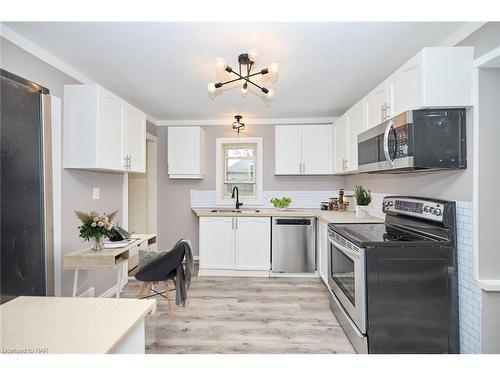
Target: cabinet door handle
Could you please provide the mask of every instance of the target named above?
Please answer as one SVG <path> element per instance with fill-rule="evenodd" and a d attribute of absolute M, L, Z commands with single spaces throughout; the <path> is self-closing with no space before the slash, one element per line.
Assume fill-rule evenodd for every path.
<path fill-rule="evenodd" d="M 386 119 L 390 119 L 391 118 L 390 109 L 391 108 L 386 102 L 385 107 L 385 111 Z"/>
<path fill-rule="evenodd" d="M 129 155 L 128 158 L 128 167 L 130 171 L 131 168 L 131 155 Z"/>
<path fill-rule="evenodd" d="M 383 105 L 381 105 L 381 120 L 382 122 L 385 121 L 386 114 L 385 113 L 385 104 Z"/>
<path fill-rule="evenodd" d="M 234 218 L 235 224 L 235 230 L 238 230 L 238 218 Z"/>

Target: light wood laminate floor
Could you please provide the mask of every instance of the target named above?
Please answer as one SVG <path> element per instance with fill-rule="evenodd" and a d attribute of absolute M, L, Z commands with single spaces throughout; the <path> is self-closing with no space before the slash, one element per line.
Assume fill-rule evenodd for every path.
<path fill-rule="evenodd" d="M 272 278 L 194 277 L 188 295 L 187 307 L 175 306 L 173 319 L 169 319 L 166 299 L 157 297 L 158 304 L 156 313 L 146 318 L 146 353 L 352 353 L 356 353 L 329 307 L 326 287 L 319 278 Z M 123 291 L 123 297 L 135 298 L 139 293 L 141 283 L 131 280 Z"/>

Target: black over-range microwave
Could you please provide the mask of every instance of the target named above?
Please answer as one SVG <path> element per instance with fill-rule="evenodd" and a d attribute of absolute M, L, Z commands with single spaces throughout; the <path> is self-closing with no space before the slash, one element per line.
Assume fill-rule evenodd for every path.
<path fill-rule="evenodd" d="M 358 135 L 358 172 L 396 173 L 416 171 L 452 169 L 466 169 L 466 110 L 462 108 L 458 109 L 429 109 L 408 111 L 398 115 Z"/>

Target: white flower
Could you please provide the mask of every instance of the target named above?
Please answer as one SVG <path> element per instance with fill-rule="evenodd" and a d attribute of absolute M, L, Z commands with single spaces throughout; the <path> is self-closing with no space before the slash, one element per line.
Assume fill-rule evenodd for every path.
<path fill-rule="evenodd" d="M 97 225 L 96 222 L 92 222 L 91 226 L 94 227 L 98 226 Z"/>
<path fill-rule="evenodd" d="M 105 224 L 101 221 L 100 221 L 96 224 L 100 227 L 103 227 L 104 225 Z"/>
<path fill-rule="evenodd" d="M 93 220 L 94 222 L 98 222 L 99 221 L 99 217 L 94 217 Z"/>
<path fill-rule="evenodd" d="M 108 224 L 106 227 L 107 230 L 111 230 L 113 227 L 113 225 L 112 224 Z"/>

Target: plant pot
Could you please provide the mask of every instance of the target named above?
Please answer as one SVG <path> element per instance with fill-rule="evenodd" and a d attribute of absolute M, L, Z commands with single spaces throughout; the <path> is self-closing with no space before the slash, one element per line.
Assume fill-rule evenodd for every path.
<path fill-rule="evenodd" d="M 368 212 L 368 206 L 364 206 L 356 205 L 356 218 L 366 218 L 370 216 Z"/>
<path fill-rule="evenodd" d="M 288 209 L 289 206 L 284 206 L 286 207 L 275 207 L 276 210 L 281 211 L 286 211 L 284 210 Z"/>
<path fill-rule="evenodd" d="M 104 243 L 103 238 L 94 239 L 96 238 L 90 240 L 91 246 L 91 251 L 94 252 L 102 251 L 104 248 Z"/>

